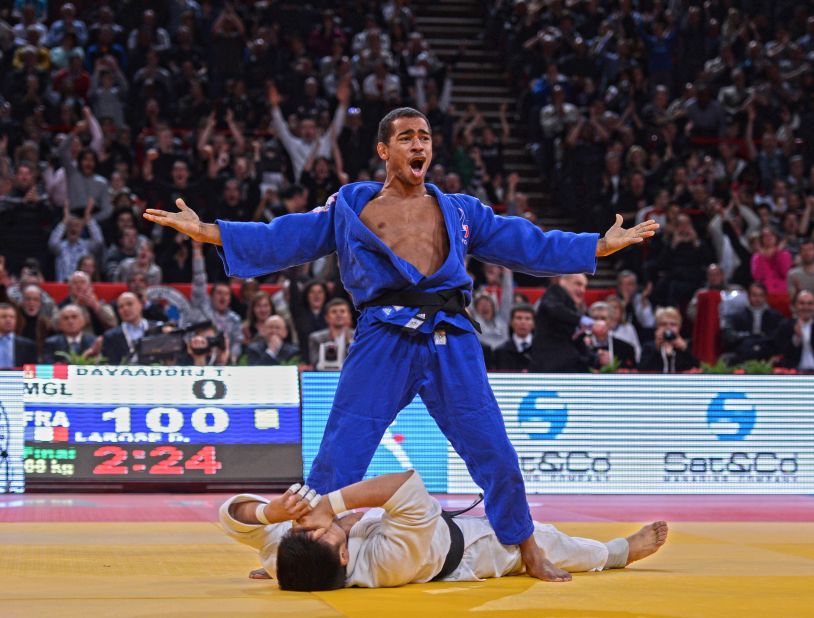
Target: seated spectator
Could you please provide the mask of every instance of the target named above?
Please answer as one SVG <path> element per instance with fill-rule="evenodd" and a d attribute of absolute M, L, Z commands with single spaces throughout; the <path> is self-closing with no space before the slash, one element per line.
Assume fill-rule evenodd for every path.
<path fill-rule="evenodd" d="M 87 357 L 93 355 L 96 341 L 96 337 L 84 331 L 86 325 L 85 313 L 79 305 L 69 304 L 61 308 L 57 314 L 57 327 L 59 334 L 50 336 L 45 341 L 42 356 L 42 362 L 46 364 L 63 363 L 70 363 L 69 354 Z"/>
<path fill-rule="evenodd" d="M 767 293 L 765 285 L 758 281 L 754 281 L 748 288 L 748 305 L 729 316 L 727 328 L 722 330 L 722 341 L 724 350 L 730 354 L 734 364 L 754 359 L 765 360 L 772 356 L 775 350 L 772 335 L 784 319 L 782 315 L 767 304 Z"/>
<path fill-rule="evenodd" d="M 531 369 L 534 325 L 534 309 L 529 303 L 512 306 L 510 317 L 511 336 L 494 349 L 492 368 L 499 371 L 527 372 Z"/>
<path fill-rule="evenodd" d="M 317 371 L 337 371 L 341 369 L 354 336 L 354 330 L 352 326 L 352 312 L 350 304 L 347 300 L 340 298 L 333 298 L 325 306 L 326 329 L 311 333 L 308 340 L 309 352 L 309 358 Z"/>
<path fill-rule="evenodd" d="M 590 306 L 588 314 L 594 322 L 586 344 L 590 350 L 593 346 L 594 350 L 609 350 L 609 359 L 614 359 L 614 350 L 622 368 L 634 368 L 640 356 L 640 349 L 638 339 L 635 340 L 636 345 L 615 334 L 614 328 L 618 326 L 609 303 L 601 301 L 597 301 Z M 596 327 L 596 321 L 602 321 L 600 325 Z M 603 363 L 598 366 L 603 366 L 608 363 Z M 632 329 L 634 335 L 636 331 Z"/>
<path fill-rule="evenodd" d="M 627 321 L 624 302 L 616 295 L 612 295 L 606 298 L 605 303 L 608 309 L 606 320 L 612 336 L 628 343 L 633 346 L 635 352 L 636 362 L 638 363 L 641 357 L 641 345 L 638 333 L 632 324 Z"/>
<path fill-rule="evenodd" d="M 68 282 L 69 296 L 59 304 L 60 309 L 68 304 L 77 304 L 87 312 L 86 329 L 97 336 L 117 325 L 116 315 L 112 308 L 104 301 L 98 299 L 93 288 L 91 281 L 87 274 L 81 271 L 76 271 L 69 277 Z"/>
<path fill-rule="evenodd" d="M 104 248 L 104 238 L 99 224 L 92 218 L 93 200 L 89 200 L 82 219 L 71 214 L 67 204 L 63 211 L 63 219 L 53 230 L 48 241 L 49 248 L 55 257 L 55 280 L 62 282 L 66 281 L 71 274 L 77 270 L 78 261 L 82 256 L 99 251 Z M 86 227 L 89 233 L 89 238 L 83 238 L 82 234 Z"/>
<path fill-rule="evenodd" d="M 152 241 L 147 240 L 141 243 L 138 248 L 136 257 L 126 257 L 120 262 L 114 278 L 115 282 L 126 282 L 129 278 L 132 272 L 138 271 L 145 275 L 148 285 L 157 285 L 161 283 L 162 279 L 162 273 L 161 269 L 155 262 L 155 255 Z"/>
<path fill-rule="evenodd" d="M 291 364 L 299 359 L 299 347 L 287 342 L 288 334 L 288 329 L 284 319 L 277 315 L 270 315 L 262 324 L 262 336 L 255 339 L 247 346 L 248 364 L 253 366 L 262 365 L 272 365 Z"/>
<path fill-rule="evenodd" d="M 773 294 L 787 292 L 787 277 L 792 265 L 792 255 L 779 245 L 779 239 L 777 233 L 770 227 L 766 226 L 761 229 L 759 239 L 759 250 L 751 258 L 751 271 L 754 279 L 763 283 L 769 293 Z"/>
<path fill-rule="evenodd" d="M 193 315 L 189 317 L 191 322 L 210 320 L 217 330 L 224 333 L 230 343 L 230 360 L 234 363 L 239 357 L 243 342 L 241 317 L 229 308 L 233 297 L 231 288 L 227 283 L 219 282 L 212 284 L 211 296 L 207 294 L 207 275 L 205 267 L 202 247 L 200 243 L 193 243 L 193 279 L 191 293 L 191 302 L 193 310 Z"/>
<path fill-rule="evenodd" d="M 799 253 L 800 264 L 788 272 L 787 279 L 787 286 L 789 297 L 794 297 L 799 291 L 804 290 L 814 292 L 814 239 L 807 239 L 801 242 Z"/>
<path fill-rule="evenodd" d="M 15 334 L 17 323 L 17 309 L 9 303 L 1 302 L 0 307 L 0 369 L 8 369 L 22 366 L 26 364 L 35 364 L 37 360 L 36 343 L 30 339 Z"/>
<path fill-rule="evenodd" d="M 275 313 L 271 298 L 267 292 L 263 291 L 258 291 L 252 297 L 250 301 L 246 312 L 247 316 L 242 325 L 243 342 L 247 343 L 250 342 L 258 335 L 259 331 L 258 325 L 265 323 L 267 319 Z"/>
<path fill-rule="evenodd" d="M 107 364 L 115 365 L 126 364 L 138 364 L 138 342 L 148 329 L 157 324 L 147 321 L 143 316 L 143 305 L 137 296 L 131 292 L 124 292 L 118 297 L 117 302 L 118 313 L 121 319 L 121 325 L 108 330 L 104 333 L 101 352 Z"/>
<path fill-rule="evenodd" d="M 43 291 L 36 285 L 27 285 L 23 290 L 22 301 L 19 306 L 20 312 L 16 333 L 34 341 L 37 349 L 37 355 L 41 356 L 45 340 L 51 331 L 51 321 L 44 309 L 43 302 Z"/>
<path fill-rule="evenodd" d="M 536 318 L 536 335 L 533 342 L 532 355 L 532 371 L 537 372 L 567 372 L 574 373 L 587 371 L 586 352 L 581 337 L 577 336 L 581 327 L 589 327 L 590 320 L 583 312 L 584 297 L 587 286 L 587 277 L 582 274 L 563 275 L 557 284 L 549 286 L 538 307 Z"/>
<path fill-rule="evenodd" d="M 785 320 L 776 331 L 774 337 L 777 348 L 781 354 L 781 366 L 802 371 L 814 371 L 814 342 L 812 328 L 814 321 L 814 293 L 807 290 L 800 290 L 793 299 L 794 317 Z"/>
<path fill-rule="evenodd" d="M 131 270 L 130 274 L 127 280 L 127 290 L 137 296 L 142 305 L 142 311 L 143 317 L 149 321 L 160 322 L 168 322 L 168 317 L 163 305 L 159 302 L 154 302 L 147 297 L 147 290 L 148 286 L 147 277 L 145 273 L 139 270 Z"/>
<path fill-rule="evenodd" d="M 689 348 L 689 343 L 680 334 L 682 322 L 681 315 L 675 307 L 662 307 L 656 310 L 656 328 L 653 341 L 643 344 L 642 355 L 639 370 L 644 372 L 675 373 L 683 372 L 698 366 L 698 361 L 692 354 Z"/>
<path fill-rule="evenodd" d="M 636 365 L 635 350 L 631 344 L 612 336 L 607 321 L 591 316 L 594 320 L 590 330 L 583 341 L 589 354 L 589 368 L 598 370 L 617 362 L 620 368 L 629 369 L 634 369 Z"/>
<path fill-rule="evenodd" d="M 183 363 L 195 366 L 219 366 L 228 365 L 230 361 L 230 345 L 225 334 L 219 333 L 210 323 L 195 330 L 193 334 L 187 338 L 186 351 L 188 356 Z"/>

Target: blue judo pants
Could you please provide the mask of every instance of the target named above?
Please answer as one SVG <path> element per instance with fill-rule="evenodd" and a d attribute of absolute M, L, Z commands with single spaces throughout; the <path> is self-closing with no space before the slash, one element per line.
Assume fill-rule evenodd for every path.
<path fill-rule="evenodd" d="M 399 412 L 419 394 L 437 425 L 464 461 L 472 478 L 484 491 L 485 511 L 502 544 L 517 544 L 529 537 L 534 530 L 516 452 L 508 438 L 499 407 L 488 382 L 481 346 L 476 335 L 446 325 L 446 343 L 436 342 L 432 334 L 408 334 L 399 327 L 371 319 L 364 311 L 341 373 L 333 404 L 320 447 L 306 483 L 323 494 L 359 481 L 363 478 L 384 433 Z"/>

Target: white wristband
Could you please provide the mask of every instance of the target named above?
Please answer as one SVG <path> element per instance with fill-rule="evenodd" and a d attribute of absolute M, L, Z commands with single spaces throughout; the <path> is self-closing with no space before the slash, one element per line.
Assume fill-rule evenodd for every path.
<path fill-rule="evenodd" d="M 272 524 L 268 519 L 265 514 L 265 508 L 267 505 L 267 503 L 259 503 L 256 508 L 255 515 L 256 519 L 261 523 L 267 525 Z"/>
<path fill-rule="evenodd" d="M 341 490 L 336 490 L 329 493 L 327 496 L 331 506 L 335 514 L 338 515 L 347 511 L 341 492 Z"/>

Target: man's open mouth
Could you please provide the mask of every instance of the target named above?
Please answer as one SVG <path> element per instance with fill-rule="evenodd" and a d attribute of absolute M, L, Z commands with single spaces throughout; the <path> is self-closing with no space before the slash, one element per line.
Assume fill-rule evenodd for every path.
<path fill-rule="evenodd" d="M 409 164 L 413 174 L 416 175 L 420 175 L 423 171 L 426 160 L 424 157 L 418 157 L 410 160 Z"/>

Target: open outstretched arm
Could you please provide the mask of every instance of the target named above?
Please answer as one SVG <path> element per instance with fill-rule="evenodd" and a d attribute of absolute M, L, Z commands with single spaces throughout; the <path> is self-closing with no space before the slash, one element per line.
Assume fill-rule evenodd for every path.
<path fill-rule="evenodd" d="M 219 226 L 215 224 L 203 223 L 195 212 L 186 205 L 182 198 L 177 198 L 176 205 L 180 211 L 176 213 L 155 209 L 146 209 L 143 216 L 151 222 L 172 228 L 199 242 L 203 242 L 222 246 L 222 243 Z"/>
<path fill-rule="evenodd" d="M 612 227 L 606 232 L 605 236 L 599 239 L 597 243 L 596 256 L 601 257 L 609 255 L 634 244 L 638 244 L 642 242 L 647 238 L 652 237 L 659 228 L 659 224 L 654 220 L 647 220 L 629 229 L 622 228 L 623 219 L 622 215 L 616 213 L 616 220 Z"/>

